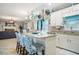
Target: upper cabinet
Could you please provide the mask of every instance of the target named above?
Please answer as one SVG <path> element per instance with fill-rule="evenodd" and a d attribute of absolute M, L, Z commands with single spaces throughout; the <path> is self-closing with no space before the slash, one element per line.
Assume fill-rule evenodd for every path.
<path fill-rule="evenodd" d="M 66 17 L 67 16 L 79 14 L 79 7 L 78 9 L 79 5 L 79 4 L 72 6 L 58 11 L 57 12 L 53 12 L 51 15 L 51 22 L 50 20 L 51 26 L 62 26 L 63 24 L 63 17 Z"/>

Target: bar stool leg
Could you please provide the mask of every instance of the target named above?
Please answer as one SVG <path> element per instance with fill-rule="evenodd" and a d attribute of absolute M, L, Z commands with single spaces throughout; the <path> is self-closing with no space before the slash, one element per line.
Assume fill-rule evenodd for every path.
<path fill-rule="evenodd" d="M 22 46 L 20 44 L 20 56 L 22 53 Z"/>
<path fill-rule="evenodd" d="M 18 48 L 18 54 L 20 54 L 21 49 L 21 45 L 19 45 Z"/>
<path fill-rule="evenodd" d="M 21 47 L 21 55 L 24 55 L 24 47 Z"/>
<path fill-rule="evenodd" d="M 23 55 L 27 55 L 27 52 L 24 46 L 23 48 Z"/>
<path fill-rule="evenodd" d="M 29 54 L 27 50 L 25 48 L 25 55 L 28 55 Z"/>
<path fill-rule="evenodd" d="M 42 55 L 45 55 L 45 50 L 42 50 Z"/>
<path fill-rule="evenodd" d="M 16 48 L 16 52 L 19 53 L 19 43 L 17 42 Z"/>
<path fill-rule="evenodd" d="M 20 43 L 18 43 L 18 50 L 17 48 L 18 52 L 19 54 L 20 48 Z"/>

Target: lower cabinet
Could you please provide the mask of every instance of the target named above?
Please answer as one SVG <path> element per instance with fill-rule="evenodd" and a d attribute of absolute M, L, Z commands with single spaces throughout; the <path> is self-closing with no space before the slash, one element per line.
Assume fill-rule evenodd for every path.
<path fill-rule="evenodd" d="M 78 53 L 79 53 L 79 36 L 71 36 L 69 37 L 70 39 L 70 43 L 69 48 L 70 50 L 75 52 Z"/>
<path fill-rule="evenodd" d="M 64 34 L 58 34 L 57 38 L 56 39 L 56 46 L 66 49 L 79 54 L 79 36 L 70 35 Z"/>
<path fill-rule="evenodd" d="M 67 48 L 68 48 L 68 41 L 65 37 L 65 35 L 58 34 L 57 39 L 57 44 L 56 45 L 60 47 Z"/>

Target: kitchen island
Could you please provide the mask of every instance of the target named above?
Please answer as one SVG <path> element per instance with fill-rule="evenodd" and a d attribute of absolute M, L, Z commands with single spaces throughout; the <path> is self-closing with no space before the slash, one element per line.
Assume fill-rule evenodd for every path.
<path fill-rule="evenodd" d="M 37 34 L 27 33 L 23 33 L 23 35 L 25 35 L 35 41 L 37 42 L 35 43 L 39 43 L 43 45 L 44 45 L 44 54 L 47 55 L 55 55 L 56 53 L 56 35 L 54 34 Z"/>

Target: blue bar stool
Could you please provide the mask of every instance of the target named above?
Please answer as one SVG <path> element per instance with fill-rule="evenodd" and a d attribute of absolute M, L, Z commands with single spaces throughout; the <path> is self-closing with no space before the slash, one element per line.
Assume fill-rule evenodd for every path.
<path fill-rule="evenodd" d="M 34 42 L 32 44 L 37 48 L 38 54 L 46 55 L 45 54 L 45 47 L 42 43 L 38 43 L 40 42 L 35 38 L 32 38 L 32 42 Z"/>
<path fill-rule="evenodd" d="M 20 53 L 18 54 L 24 55 L 24 49 L 25 51 L 24 42 L 23 35 L 20 33 L 18 33 L 20 42 Z"/>
<path fill-rule="evenodd" d="M 23 36 L 25 48 L 27 51 L 28 55 L 36 55 L 37 53 L 36 47 L 32 45 L 32 44 L 29 38 L 25 36 Z"/>
<path fill-rule="evenodd" d="M 16 49 L 17 53 L 23 55 L 24 45 L 23 35 L 20 33 L 15 33 L 16 35 L 17 41 L 17 45 Z"/>
<path fill-rule="evenodd" d="M 16 38 L 17 43 L 16 48 L 17 53 L 21 52 L 20 51 L 20 42 L 18 32 L 15 32 Z"/>

